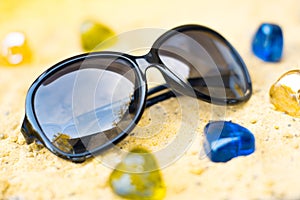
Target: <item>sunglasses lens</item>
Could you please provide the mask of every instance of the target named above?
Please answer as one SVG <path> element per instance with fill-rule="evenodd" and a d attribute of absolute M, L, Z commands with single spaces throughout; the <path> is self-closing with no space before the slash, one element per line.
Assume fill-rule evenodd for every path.
<path fill-rule="evenodd" d="M 242 99 L 249 94 L 251 87 L 249 76 L 245 65 L 237 53 L 226 40 L 216 33 L 205 29 L 206 30 L 188 30 L 181 32 L 177 32 L 165 40 L 159 47 L 158 52 L 159 56 L 163 63 L 179 77 L 188 81 L 194 89 L 196 93 L 223 101 L 228 99 L 233 101 Z"/>
<path fill-rule="evenodd" d="M 136 73 L 132 68 L 130 63 L 125 60 L 118 58 L 97 58 L 93 57 L 91 60 L 87 58 L 70 64 L 46 79 L 38 88 L 34 96 L 34 110 L 39 124 L 47 138 L 60 150 L 70 154 L 81 153 L 93 150 L 116 140 L 132 121 L 132 117 L 136 114 L 134 109 L 128 109 L 133 103 L 133 94 L 139 91 L 135 91 L 136 79 Z M 135 102 L 140 100 L 135 99 Z"/>

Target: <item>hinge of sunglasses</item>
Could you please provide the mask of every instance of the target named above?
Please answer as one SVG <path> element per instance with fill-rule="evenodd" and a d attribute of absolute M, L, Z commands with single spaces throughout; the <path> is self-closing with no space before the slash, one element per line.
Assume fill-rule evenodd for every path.
<path fill-rule="evenodd" d="M 37 140 L 36 136 L 31 133 L 34 133 L 35 131 L 32 126 L 29 122 L 26 116 L 25 117 L 21 128 L 21 132 L 23 135 L 27 144 L 30 144 Z"/>

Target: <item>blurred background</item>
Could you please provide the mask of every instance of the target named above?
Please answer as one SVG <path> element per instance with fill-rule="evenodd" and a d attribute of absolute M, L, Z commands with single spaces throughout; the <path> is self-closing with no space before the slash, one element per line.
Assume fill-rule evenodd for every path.
<path fill-rule="evenodd" d="M 80 35 L 79 29 L 82 22 L 87 19 L 92 19 L 105 24 L 116 32 L 117 34 L 139 28 L 161 28 L 168 29 L 180 25 L 188 23 L 194 23 L 208 26 L 218 31 L 234 45 L 239 50 L 244 54 L 249 47 L 252 35 L 255 31 L 261 22 L 275 22 L 283 25 L 283 29 L 293 26 L 289 34 L 294 34 L 299 33 L 300 13 L 299 0 L 269 0 L 265 1 L 255 0 L 247 0 L 243 1 L 235 0 L 212 0 L 208 1 L 204 0 L 195 1 L 189 0 L 184 1 L 180 0 L 168 0 L 164 1 L 158 0 L 147 1 L 129 0 L 125 1 L 119 0 L 22 0 L 4 0 L 0 2 L 0 40 L 6 34 L 11 31 L 22 31 L 27 35 L 29 43 L 33 50 L 35 59 L 42 63 L 55 62 L 74 54 L 81 52 Z M 289 21 L 285 20 L 287 15 L 289 15 Z"/>
<path fill-rule="evenodd" d="M 294 0 L 148 0 L 0 0 L 0 44 L 6 34 L 15 31 L 24 32 L 32 53 L 32 61 L 16 66 L 7 66 L 0 63 L 0 131 L 4 139 L 0 140 L 0 200 L 4 194 L 12 199 L 41 199 L 62 198 L 79 199 L 90 197 L 89 199 L 111 199 L 115 198 L 107 186 L 107 179 L 111 170 L 93 161 L 80 165 L 67 162 L 53 155 L 45 149 L 36 151 L 26 144 L 20 132 L 20 122 L 24 115 L 25 96 L 29 87 L 38 75 L 54 64 L 71 56 L 84 52 L 80 38 L 80 27 L 85 20 L 94 20 L 105 25 L 114 31 L 116 35 L 139 28 L 158 28 L 169 29 L 183 24 L 194 23 L 210 27 L 225 37 L 238 51 L 247 65 L 253 81 L 254 93 L 247 105 L 228 110 L 230 118 L 252 129 L 257 140 L 257 151 L 252 157 L 236 159 L 223 165 L 219 165 L 198 159 L 199 148 L 162 172 L 167 186 L 167 199 L 191 199 L 197 196 L 206 199 L 239 199 L 243 198 L 266 199 L 289 197 L 299 197 L 299 158 L 298 140 L 288 140 L 280 135 L 286 132 L 283 126 L 294 133 L 297 121 L 271 109 L 268 92 L 270 87 L 280 75 L 290 69 L 299 68 L 300 64 L 299 54 L 300 50 L 300 0 Z M 282 27 L 284 34 L 284 54 L 281 63 L 263 63 L 252 54 L 250 46 L 253 35 L 262 22 L 276 23 Z M 198 169 L 199 174 L 189 173 L 194 168 Z M 281 127 L 274 130 L 274 123 L 278 123 Z M 249 122 L 255 118 L 255 125 Z M 134 42 L 135 38 L 127 42 Z"/>

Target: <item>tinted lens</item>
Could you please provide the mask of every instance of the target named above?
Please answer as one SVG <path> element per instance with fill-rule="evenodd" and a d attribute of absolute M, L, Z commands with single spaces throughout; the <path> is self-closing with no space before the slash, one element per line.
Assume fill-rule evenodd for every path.
<path fill-rule="evenodd" d="M 173 34 L 164 41 L 159 48 L 158 53 L 160 58 L 164 64 L 180 77 L 188 80 L 197 93 L 221 100 L 239 100 L 245 98 L 245 96 L 249 94 L 251 86 L 249 76 L 246 67 L 237 53 L 226 40 L 216 33 L 206 29 L 202 30 L 191 30 L 189 29 L 184 31 L 175 33 Z"/>
<path fill-rule="evenodd" d="M 138 95 L 138 90 L 135 91 L 136 79 L 136 74 L 128 61 L 122 59 L 108 58 L 95 58 L 89 59 L 81 60 L 67 66 L 62 70 L 55 73 L 41 84 L 37 90 L 34 97 L 34 109 L 36 114 L 37 120 L 48 139 L 57 147 L 61 150 L 67 153 L 80 153 L 93 150 L 115 140 L 132 123 L 132 119 L 136 114 L 134 109 L 129 109 L 138 99 L 134 102 L 133 94 Z"/>

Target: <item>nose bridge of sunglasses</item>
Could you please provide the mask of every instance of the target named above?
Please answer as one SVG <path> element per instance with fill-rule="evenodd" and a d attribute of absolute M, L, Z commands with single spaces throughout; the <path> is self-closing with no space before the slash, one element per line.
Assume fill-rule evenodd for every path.
<path fill-rule="evenodd" d="M 165 66 L 161 64 L 157 64 L 153 63 L 145 70 L 151 69 L 149 68 L 153 67 L 159 70 L 165 80 L 167 84 L 166 85 L 175 92 L 180 94 L 183 95 L 194 97 L 196 97 L 196 96 L 193 89 L 186 80 L 183 79 L 179 77 L 171 71 Z"/>
<path fill-rule="evenodd" d="M 194 97 L 196 98 L 196 95 L 193 89 L 187 81 L 187 80 L 180 77 L 179 77 L 170 70 L 165 66 L 162 64 L 155 63 L 151 63 L 143 57 L 141 58 L 136 59 L 136 61 L 140 69 L 145 76 L 151 68 L 155 68 L 156 69 L 162 74 L 163 78 L 166 82 L 166 84 L 164 84 L 164 87 L 169 88 L 174 92 L 183 95 Z"/>

